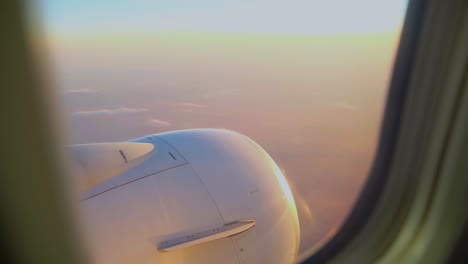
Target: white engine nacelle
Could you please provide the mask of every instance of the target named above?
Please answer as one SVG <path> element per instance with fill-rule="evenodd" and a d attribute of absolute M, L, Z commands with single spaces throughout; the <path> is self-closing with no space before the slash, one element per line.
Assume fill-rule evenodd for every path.
<path fill-rule="evenodd" d="M 268 154 L 257 144 L 245 136 L 232 131 L 209 129 L 194 129 L 157 134 L 122 143 L 107 143 L 72 146 L 72 153 L 79 168 L 78 173 L 82 179 L 81 213 L 92 262 L 99 263 L 292 263 L 297 255 L 299 244 L 299 228 L 298 217 L 292 194 L 281 171 Z"/>

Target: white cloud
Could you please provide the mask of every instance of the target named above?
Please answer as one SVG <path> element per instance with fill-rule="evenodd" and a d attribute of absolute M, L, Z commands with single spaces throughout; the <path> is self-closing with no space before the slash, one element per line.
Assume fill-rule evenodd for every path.
<path fill-rule="evenodd" d="M 193 108 L 206 108 L 207 106 L 202 104 L 198 104 L 189 102 L 186 102 L 177 104 L 179 106 Z"/>
<path fill-rule="evenodd" d="M 122 108 L 110 109 L 100 109 L 96 110 L 80 111 L 74 113 L 74 115 L 78 116 L 82 116 L 101 115 L 108 115 L 126 113 L 131 113 L 148 112 L 149 110 L 145 108 L 134 108 L 120 107 Z"/>
<path fill-rule="evenodd" d="M 88 89 L 72 89 L 70 90 L 64 90 L 60 92 L 63 94 L 83 94 L 92 93 L 96 93 L 96 90 Z"/>
<path fill-rule="evenodd" d="M 146 124 L 157 128 L 167 127 L 173 125 L 169 122 L 157 119 L 146 120 Z"/>

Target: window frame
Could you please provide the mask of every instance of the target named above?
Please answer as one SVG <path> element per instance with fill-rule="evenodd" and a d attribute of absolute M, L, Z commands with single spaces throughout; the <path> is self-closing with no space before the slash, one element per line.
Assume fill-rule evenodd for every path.
<path fill-rule="evenodd" d="M 467 81 L 462 71 L 467 71 L 467 57 L 468 38 L 466 32 L 468 21 L 468 4 L 458 1 L 430 0 L 432 1 L 414 0 L 409 3 L 389 89 L 379 142 L 374 162 L 368 179 L 356 203 L 347 219 L 334 237 L 303 263 L 347 262 L 372 263 L 379 261 L 394 263 L 404 260 L 410 263 L 418 263 L 425 259 L 436 263 L 435 256 L 443 261 L 450 247 L 451 239 L 457 239 L 457 232 L 461 230 L 468 213 L 462 213 L 460 209 L 463 204 L 456 196 L 463 194 L 463 190 L 450 182 L 465 182 L 462 167 L 450 163 L 459 159 L 462 149 L 456 147 L 464 139 L 454 127 L 463 127 L 463 108 L 466 108 L 466 97 L 462 96 Z M 425 227 L 437 222 L 453 226 L 446 235 L 442 228 L 437 229 Z M 429 238 L 438 235 L 445 238 L 438 247 Z M 454 202 L 448 206 L 434 203 L 439 200 Z M 458 218 L 444 217 L 444 214 L 458 215 Z M 453 169 L 450 175 L 444 168 Z M 421 240 L 421 234 L 426 236 L 426 240 Z"/>

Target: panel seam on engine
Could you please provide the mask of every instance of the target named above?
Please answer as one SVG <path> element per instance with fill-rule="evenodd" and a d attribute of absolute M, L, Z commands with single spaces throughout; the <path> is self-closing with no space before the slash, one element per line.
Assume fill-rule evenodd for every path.
<path fill-rule="evenodd" d="M 187 163 L 194 173 L 198 178 L 202 184 L 204 188 L 210 197 L 218 212 L 220 216 L 223 223 L 224 224 L 226 224 L 226 222 L 219 208 L 219 207 L 214 198 L 207 187 L 202 178 L 199 174 L 191 165 L 183 155 L 172 145 L 168 142 L 162 138 L 158 136 L 155 136 L 162 140 L 167 144 L 173 148 Z"/>
<path fill-rule="evenodd" d="M 91 195 L 80 200 L 80 201 L 84 201 L 99 195 L 104 193 L 115 189 L 123 186 L 137 181 L 154 175 L 158 174 L 162 172 L 176 168 L 181 166 L 188 165 L 190 165 L 187 163 L 183 163 L 160 171 L 146 175 L 130 181 L 124 183 L 113 187 L 105 190 L 101 192 Z"/>
<path fill-rule="evenodd" d="M 177 153 L 179 155 L 183 158 L 188 165 L 196 176 L 197 176 L 204 188 L 210 197 L 215 207 L 218 212 L 223 224 L 227 224 L 222 214 L 220 209 L 213 196 L 210 192 L 208 188 L 202 178 L 199 174 L 192 166 L 182 154 L 172 145 L 170 143 L 159 136 L 156 136 L 167 144 L 174 149 Z M 230 242 L 231 241 L 234 252 L 237 258 L 238 263 L 242 263 L 240 254 L 239 256 L 238 248 L 235 241 L 234 241 L 233 237 L 229 237 Z"/>

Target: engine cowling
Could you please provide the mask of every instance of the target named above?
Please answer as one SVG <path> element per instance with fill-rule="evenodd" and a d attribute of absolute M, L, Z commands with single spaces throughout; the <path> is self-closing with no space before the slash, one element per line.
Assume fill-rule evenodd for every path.
<path fill-rule="evenodd" d="M 122 159 L 120 166 L 125 166 L 126 148 L 132 149 L 132 160 L 138 160 L 138 164 L 134 163 L 125 171 L 119 170 L 119 174 L 98 183 L 83 192 L 81 199 L 81 210 L 92 261 L 99 263 L 292 263 L 296 257 L 299 245 L 299 226 L 297 212 L 292 194 L 282 172 L 268 154 L 257 144 L 247 137 L 233 131 L 209 129 L 196 129 L 170 132 L 148 136 L 130 141 L 123 149 L 106 146 L 111 151 L 117 152 Z M 133 147 L 130 143 L 138 143 L 144 154 L 144 159 L 138 157 L 137 146 Z M 152 144 L 152 148 L 140 144 Z M 87 173 L 85 168 L 80 173 Z"/>

